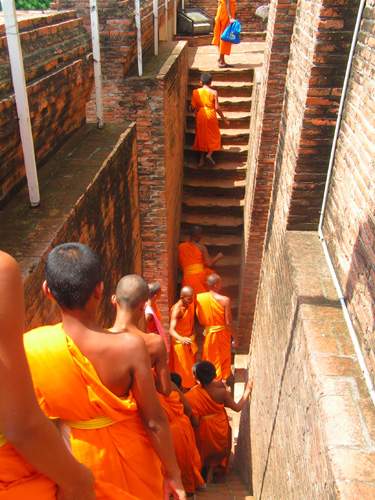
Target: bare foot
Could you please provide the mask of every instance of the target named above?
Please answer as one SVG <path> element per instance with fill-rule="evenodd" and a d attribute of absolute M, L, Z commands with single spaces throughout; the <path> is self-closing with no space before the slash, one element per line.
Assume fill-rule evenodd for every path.
<path fill-rule="evenodd" d="M 212 155 L 206 155 L 206 158 L 214 167 L 216 164 L 217 163 L 213 160 Z"/>

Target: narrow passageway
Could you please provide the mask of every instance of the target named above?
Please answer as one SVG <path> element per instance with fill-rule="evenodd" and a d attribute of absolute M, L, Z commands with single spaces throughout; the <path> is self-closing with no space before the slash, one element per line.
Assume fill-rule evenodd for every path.
<path fill-rule="evenodd" d="M 204 241 L 212 255 L 221 252 L 226 256 L 216 266 L 223 278 L 224 288 L 223 292 L 231 297 L 233 305 L 233 317 L 237 315 L 239 274 L 241 255 L 243 224 L 243 211 L 245 192 L 246 166 L 248 149 L 253 85 L 254 67 L 262 63 L 262 44 L 252 43 L 243 43 L 235 47 L 230 58 L 231 68 L 219 69 L 217 63 L 217 49 L 212 46 L 203 46 L 189 49 L 189 76 L 188 99 L 190 99 L 193 89 L 199 87 L 199 76 L 205 70 L 213 75 L 213 86 L 218 92 L 220 105 L 225 116 L 229 121 L 228 125 L 219 119 L 222 138 L 222 151 L 214 153 L 215 166 L 206 165 L 197 169 L 197 154 L 192 148 L 195 131 L 195 121 L 193 112 L 187 112 L 184 175 L 184 186 L 182 212 L 182 239 L 185 235 L 190 225 L 199 224 L 204 228 Z"/>
<path fill-rule="evenodd" d="M 229 124 L 219 119 L 222 138 L 222 151 L 214 153 L 215 166 L 206 165 L 197 168 L 198 161 L 197 154 L 192 148 L 195 132 L 195 118 L 192 112 L 187 112 L 185 150 L 181 238 L 185 238 L 190 226 L 197 224 L 204 228 L 203 240 L 212 256 L 221 251 L 225 256 L 216 266 L 223 279 L 224 288 L 223 293 L 230 296 L 232 300 L 233 318 L 237 316 L 239 280 L 243 234 L 243 214 L 253 86 L 254 68 L 262 64 L 263 50 L 263 43 L 242 43 L 234 48 L 229 61 L 234 67 L 219 70 L 217 63 L 217 51 L 215 47 L 205 46 L 189 49 L 189 65 L 188 100 L 190 101 L 193 89 L 199 87 L 200 73 L 209 71 L 213 77 L 213 86 L 218 92 L 220 106 Z M 196 494 L 197 498 L 217 500 L 243 500 L 252 498 L 232 465 L 225 482 L 216 484 L 209 484 L 205 490 Z M 240 364 L 235 358 L 234 369 L 235 381 L 234 390 L 236 400 L 241 398 L 244 387 L 244 379 Z M 229 410 L 228 414 L 232 428 L 233 452 L 237 440 L 240 415 Z"/>

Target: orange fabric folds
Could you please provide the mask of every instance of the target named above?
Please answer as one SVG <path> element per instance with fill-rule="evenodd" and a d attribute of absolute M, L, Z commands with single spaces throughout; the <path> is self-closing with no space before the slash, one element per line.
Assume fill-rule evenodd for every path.
<path fill-rule="evenodd" d="M 195 150 L 203 152 L 217 151 L 221 149 L 221 137 L 215 104 L 215 98 L 214 94 L 205 88 L 194 89 L 193 91 L 191 104 L 195 111 L 196 124 L 195 135 L 195 141 L 193 147 Z"/>
<path fill-rule="evenodd" d="M 72 450 L 76 458 L 92 470 L 95 477 L 97 498 L 102 500 L 131 498 L 159 500 L 163 499 L 163 479 L 161 471 L 161 464 L 149 441 L 140 418 L 136 403 L 131 394 L 125 399 L 118 398 L 102 384 L 93 366 L 65 333 L 61 324 L 52 326 L 42 327 L 27 333 L 24 337 L 25 348 L 39 402 L 43 410 L 49 417 L 62 419 L 71 429 L 71 442 Z M 104 421 L 103 427 L 99 424 Z"/>
<path fill-rule="evenodd" d="M 193 493 L 196 489 L 205 483 L 200 473 L 201 467 L 200 455 L 196 446 L 194 432 L 189 419 L 184 413 L 184 409 L 177 391 L 172 391 L 169 396 L 158 395 L 169 420 L 176 456 L 181 472 L 182 481 L 186 492 Z"/>
<path fill-rule="evenodd" d="M 205 338 L 203 348 L 202 359 L 209 361 L 215 365 L 217 379 L 222 380 L 226 380 L 231 374 L 231 331 L 226 327 L 224 307 L 216 301 L 210 292 L 206 292 L 197 295 L 197 303 L 196 310 L 198 319 L 200 323 L 205 329 Z"/>
<path fill-rule="evenodd" d="M 196 360 L 196 354 L 198 350 L 194 335 L 194 304 L 192 303 L 186 310 L 183 316 L 177 321 L 176 330 L 179 335 L 186 337 L 189 337 L 194 341 L 190 344 L 183 344 L 173 338 L 173 344 L 171 360 L 171 370 L 177 372 L 182 378 L 182 385 L 186 388 L 190 388 L 196 383 L 192 372 L 192 368 Z"/>
<path fill-rule="evenodd" d="M 197 443 L 203 465 L 208 466 L 220 466 L 226 469 L 229 459 L 231 448 L 231 430 L 226 412 L 223 404 L 216 403 L 210 396 L 205 389 L 198 385 L 185 394 L 185 395 L 191 406 L 194 413 L 200 420 L 199 427 L 196 433 Z"/>
<path fill-rule="evenodd" d="M 221 40 L 221 36 L 225 29 L 229 23 L 229 16 L 227 11 L 226 0 L 219 0 L 217 12 L 215 18 L 214 34 L 212 44 L 219 47 L 220 54 L 225 55 L 230 55 L 231 51 L 232 44 L 228 42 Z M 230 14 L 232 18 L 235 18 L 236 10 L 236 0 L 230 0 Z"/>
<path fill-rule="evenodd" d="M 201 293 L 207 291 L 206 280 L 207 276 L 213 272 L 212 270 L 204 266 L 204 260 L 202 252 L 197 245 L 191 242 L 182 242 L 178 248 L 178 253 L 179 263 L 183 273 L 182 286 L 191 286 L 193 289 L 195 294 Z"/>
<path fill-rule="evenodd" d="M 56 486 L 50 480 L 33 469 L 17 452 L 8 442 L 0 447 L 0 500 L 54 500 L 56 497 Z"/>

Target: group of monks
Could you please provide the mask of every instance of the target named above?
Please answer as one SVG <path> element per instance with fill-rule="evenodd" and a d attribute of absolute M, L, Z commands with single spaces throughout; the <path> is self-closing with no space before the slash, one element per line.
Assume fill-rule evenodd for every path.
<path fill-rule="evenodd" d="M 211 165 L 215 165 L 216 163 L 212 156 L 214 152 L 221 150 L 221 134 L 217 115 L 219 115 L 226 125 L 230 123 L 225 117 L 219 105 L 217 90 L 212 88 L 212 74 L 205 72 L 200 76 L 200 88 L 193 90 L 191 104 L 191 108 L 194 112 L 196 122 L 193 149 L 201 153 L 198 163 L 198 167 L 202 167 L 206 160 Z M 219 68 L 227 68 L 231 66 L 225 62 L 225 56 L 230 54 L 232 43 L 221 40 L 221 36 L 230 23 L 235 22 L 236 8 L 236 0 L 218 0 L 218 6 L 215 18 L 214 33 L 212 44 L 218 47 L 218 64 Z"/>
<path fill-rule="evenodd" d="M 217 474 L 226 470 L 231 446 L 230 428 L 225 406 L 239 412 L 251 392 L 251 383 L 247 385 L 241 400 L 236 404 L 225 383 L 230 372 L 230 332 L 226 332 L 230 319 L 215 287 L 219 286 L 218 276 L 211 272 L 204 286 L 205 263 L 214 264 L 200 243 L 196 227 L 191 243 L 202 249 L 202 270 L 192 257 L 190 266 L 185 262 L 184 284 L 180 299 L 172 309 L 170 331 L 160 335 L 160 321 L 152 305 L 160 292 L 160 287 L 147 284 L 140 275 L 127 275 L 121 278 L 110 299 L 116 312 L 114 324 L 107 329 L 97 323 L 97 309 L 103 298 L 104 287 L 100 259 L 89 247 L 79 243 L 65 243 L 54 248 L 47 257 L 43 290 L 45 297 L 59 306 L 61 323 L 39 327 L 23 335 L 24 319 L 22 278 L 17 264 L 9 255 L 0 252 L 0 499 L 9 500 L 39 499 L 82 500 L 97 498 L 105 500 L 136 499 L 143 500 L 182 499 L 200 489 Z M 194 339 L 194 311 L 195 303 L 199 320 L 205 329 L 205 342 L 201 362 L 196 359 L 197 346 Z M 228 352 L 222 357 L 224 343 Z M 201 292 L 206 285 L 211 290 Z"/>

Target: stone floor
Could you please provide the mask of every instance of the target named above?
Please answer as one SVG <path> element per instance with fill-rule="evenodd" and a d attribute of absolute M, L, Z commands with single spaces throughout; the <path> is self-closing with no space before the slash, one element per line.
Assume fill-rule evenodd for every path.
<path fill-rule="evenodd" d="M 231 471 L 228 475 L 227 479 L 225 483 L 208 485 L 204 491 L 198 493 L 196 496 L 197 499 L 214 500 L 251 500 L 254 498 L 249 495 L 248 491 L 234 471 Z"/>
<path fill-rule="evenodd" d="M 245 42 L 238 45 L 233 46 L 232 52 L 230 56 L 226 56 L 226 61 L 230 64 L 234 66 L 234 68 L 228 68 L 227 71 L 243 68 L 253 68 L 258 66 L 262 66 L 264 50 L 264 42 Z M 211 71 L 217 68 L 217 47 L 210 45 L 193 48 L 189 48 L 189 66 L 193 69 L 198 69 L 202 71 Z"/>

